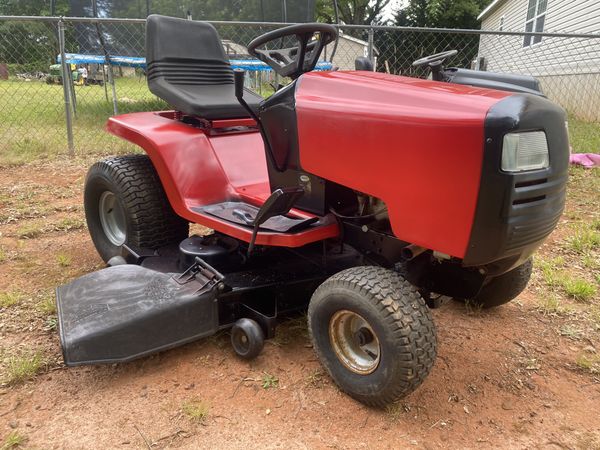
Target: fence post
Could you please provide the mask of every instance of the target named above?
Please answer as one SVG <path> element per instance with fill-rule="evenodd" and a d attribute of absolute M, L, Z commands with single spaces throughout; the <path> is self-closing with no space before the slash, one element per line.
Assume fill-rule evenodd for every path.
<path fill-rule="evenodd" d="M 70 78 L 70 70 L 67 64 L 65 52 L 65 32 L 64 23 L 61 18 L 58 22 L 58 30 L 59 46 L 61 58 L 62 82 L 65 105 L 67 136 L 69 156 L 74 156 L 74 146 L 72 122 L 71 96 L 68 82 L 67 81 L 67 74 Z"/>
<path fill-rule="evenodd" d="M 373 48 L 374 36 L 374 30 L 372 26 L 370 26 L 368 30 L 368 58 L 373 64 L 374 66 L 374 52 Z"/>

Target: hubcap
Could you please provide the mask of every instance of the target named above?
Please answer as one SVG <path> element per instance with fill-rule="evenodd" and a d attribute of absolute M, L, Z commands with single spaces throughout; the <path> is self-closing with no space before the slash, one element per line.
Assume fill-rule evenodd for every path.
<path fill-rule="evenodd" d="M 105 235 L 113 245 L 120 246 L 124 244 L 126 240 L 126 226 L 125 215 L 123 209 L 119 203 L 115 194 L 109 191 L 104 191 L 100 197 L 99 204 L 99 213 L 101 225 Z"/>
<path fill-rule="evenodd" d="M 339 360 L 350 370 L 358 374 L 364 375 L 372 373 L 378 366 L 380 359 L 381 348 L 377 337 L 370 325 L 362 316 L 353 312 L 346 310 L 340 310 L 335 313 L 330 320 L 329 325 L 329 337 L 334 351 Z"/>

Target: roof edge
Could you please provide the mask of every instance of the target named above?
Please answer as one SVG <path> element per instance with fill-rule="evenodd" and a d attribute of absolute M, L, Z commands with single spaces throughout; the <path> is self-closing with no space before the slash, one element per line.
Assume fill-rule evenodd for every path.
<path fill-rule="evenodd" d="M 504 0 L 494 0 L 478 15 L 477 20 L 481 20 L 490 13 L 494 9 L 500 4 L 504 2 Z"/>

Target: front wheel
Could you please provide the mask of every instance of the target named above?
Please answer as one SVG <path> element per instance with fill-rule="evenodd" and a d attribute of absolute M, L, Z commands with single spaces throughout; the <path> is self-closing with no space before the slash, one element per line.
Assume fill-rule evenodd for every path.
<path fill-rule="evenodd" d="M 355 267 L 343 271 L 333 276 L 320 285 L 313 295 L 308 309 L 308 323 L 313 345 L 319 359 L 339 387 L 356 399 L 368 405 L 383 406 L 405 396 L 417 388 L 426 378 L 434 364 L 437 346 L 435 329 L 429 309 L 415 287 L 395 272 L 377 267 Z"/>
<path fill-rule="evenodd" d="M 175 214 L 168 201 L 157 174 L 149 158 L 145 155 L 130 155 L 112 158 L 94 164 L 87 174 L 84 191 L 84 205 L 87 224 L 92 239 L 97 250 L 105 262 L 121 253 L 122 246 L 126 245 L 140 249 L 155 249 L 178 242 L 188 237 L 189 227 L 188 222 Z"/>
<path fill-rule="evenodd" d="M 485 284 L 477 295 L 473 298 L 466 300 L 466 302 L 472 305 L 486 309 L 500 306 L 509 302 L 518 296 L 526 287 L 531 276 L 533 264 L 531 257 L 523 264 L 499 276 L 492 278 Z"/>

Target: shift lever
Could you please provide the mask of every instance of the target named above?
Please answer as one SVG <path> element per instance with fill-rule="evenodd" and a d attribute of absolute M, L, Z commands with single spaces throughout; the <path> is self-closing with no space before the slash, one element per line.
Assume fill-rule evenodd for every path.
<path fill-rule="evenodd" d="M 234 69 L 234 77 L 235 95 L 239 103 L 246 109 L 249 114 L 258 124 L 259 122 L 259 118 L 255 113 L 249 106 L 243 98 L 244 90 L 244 85 L 245 71 L 242 69 Z"/>

